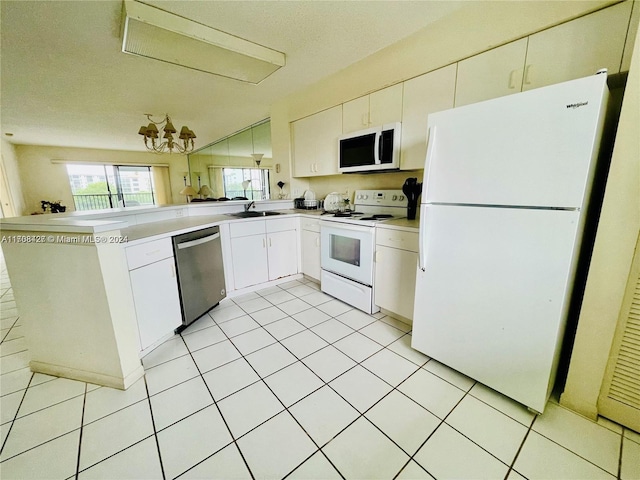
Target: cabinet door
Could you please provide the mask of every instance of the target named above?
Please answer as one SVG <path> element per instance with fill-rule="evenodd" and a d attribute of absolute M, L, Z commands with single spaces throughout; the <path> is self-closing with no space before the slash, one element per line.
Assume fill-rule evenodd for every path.
<path fill-rule="evenodd" d="M 232 264 L 234 272 L 235 288 L 240 289 L 248 286 L 266 282 L 269 278 L 268 272 L 266 235 L 254 235 L 231 239 Z"/>
<path fill-rule="evenodd" d="M 173 330 L 182 324 L 182 319 L 174 259 L 170 257 L 134 270 L 130 271 L 130 277 L 134 300 L 140 338 L 141 350 L 148 348 L 163 337 L 173 332 Z"/>
<path fill-rule="evenodd" d="M 332 175 L 338 173 L 339 150 L 338 139 L 342 132 L 342 104 L 292 123 L 292 132 L 294 171 L 296 177 L 305 177 L 323 175 Z"/>
<path fill-rule="evenodd" d="M 343 133 L 348 133 L 368 128 L 369 126 L 369 103 L 370 99 L 369 95 L 365 95 L 365 96 L 357 98 L 343 104 L 343 110 L 342 114 L 343 122 Z"/>
<path fill-rule="evenodd" d="M 320 116 L 317 134 L 316 154 L 315 158 L 314 171 L 312 175 L 316 176 L 323 175 L 331 175 L 338 174 L 339 158 L 339 140 L 342 130 L 342 106 L 340 105 L 319 113 Z"/>
<path fill-rule="evenodd" d="M 297 270 L 297 236 L 295 230 L 272 233 L 267 236 L 268 250 L 268 274 L 269 280 L 273 280 L 298 273 Z"/>
<path fill-rule="evenodd" d="M 521 90 L 527 46 L 527 37 L 469 58 L 458 63 L 458 71 L 456 84 L 455 107 L 520 92 Z"/>
<path fill-rule="evenodd" d="M 453 108 L 456 76 L 456 65 L 454 64 L 404 82 L 403 106 L 402 119 L 403 117 L 401 148 L 401 169 L 406 171 L 425 168 L 427 127 L 427 118 L 430 113 Z"/>
<path fill-rule="evenodd" d="M 388 87 L 370 94 L 369 105 L 369 123 L 372 127 L 394 122 L 402 122 L 403 84 L 400 83 L 395 85 Z"/>
<path fill-rule="evenodd" d="M 376 246 L 376 254 L 374 303 L 384 309 L 397 314 L 412 321 L 413 316 L 416 274 L 418 253 L 381 246 Z"/>
<path fill-rule="evenodd" d="M 319 281 L 321 269 L 320 262 L 321 257 L 320 244 L 320 233 L 306 230 L 302 230 L 301 235 L 302 263 L 302 273 Z"/>
<path fill-rule="evenodd" d="M 312 116 L 295 121 L 291 123 L 291 134 L 293 161 L 293 170 L 294 176 L 299 177 L 311 176 L 315 159 L 316 133 L 315 127 L 316 119 Z"/>
<path fill-rule="evenodd" d="M 624 2 L 614 6 L 549 29 L 530 36 L 523 85 L 523 90 L 528 90 L 583 77 L 595 74 L 599 69 L 607 68 L 610 75 L 619 72 L 633 2 Z"/>

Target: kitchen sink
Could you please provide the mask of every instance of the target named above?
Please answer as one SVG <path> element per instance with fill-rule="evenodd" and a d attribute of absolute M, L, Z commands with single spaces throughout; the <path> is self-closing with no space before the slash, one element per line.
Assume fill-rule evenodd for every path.
<path fill-rule="evenodd" d="M 244 218 L 259 217 L 279 215 L 282 213 L 274 211 L 242 211 L 244 212 L 232 213 L 227 215 L 239 218 Z"/>

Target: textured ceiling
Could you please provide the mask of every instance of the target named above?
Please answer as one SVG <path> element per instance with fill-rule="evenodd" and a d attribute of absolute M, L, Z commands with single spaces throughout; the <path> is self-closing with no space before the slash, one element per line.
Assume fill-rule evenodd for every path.
<path fill-rule="evenodd" d="M 131 150 L 144 150 L 137 128 L 146 121 L 143 113 L 151 113 L 157 118 L 169 112 L 177 128 L 186 123 L 198 135 L 197 148 L 267 117 L 274 102 L 354 63 L 412 34 L 460 7 L 459 2 L 446 1 L 147 1 L 152 5 L 285 53 L 287 64 L 258 85 L 252 85 L 148 59 L 121 53 L 122 1 L 23 1 L 1 0 L 1 134 L 14 133 L 12 137 L 4 137 L 12 143 Z"/>

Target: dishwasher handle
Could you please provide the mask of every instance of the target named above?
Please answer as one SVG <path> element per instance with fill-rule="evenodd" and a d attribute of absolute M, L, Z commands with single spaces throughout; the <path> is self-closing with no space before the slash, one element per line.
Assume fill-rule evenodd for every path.
<path fill-rule="evenodd" d="M 193 247 L 199 245 L 212 241 L 220 237 L 220 233 L 215 233 L 215 234 L 204 237 L 198 239 L 177 244 L 177 248 L 180 250 L 187 248 Z"/>

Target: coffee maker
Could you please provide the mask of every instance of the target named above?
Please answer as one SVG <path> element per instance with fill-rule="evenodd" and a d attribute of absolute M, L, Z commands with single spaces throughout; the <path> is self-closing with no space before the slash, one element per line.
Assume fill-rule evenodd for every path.
<path fill-rule="evenodd" d="M 416 178 L 407 178 L 402 188 L 403 193 L 405 193 L 408 202 L 407 207 L 407 218 L 410 220 L 414 220 L 416 217 L 417 208 L 419 196 L 421 195 L 422 187 L 422 183 L 418 183 Z"/>

